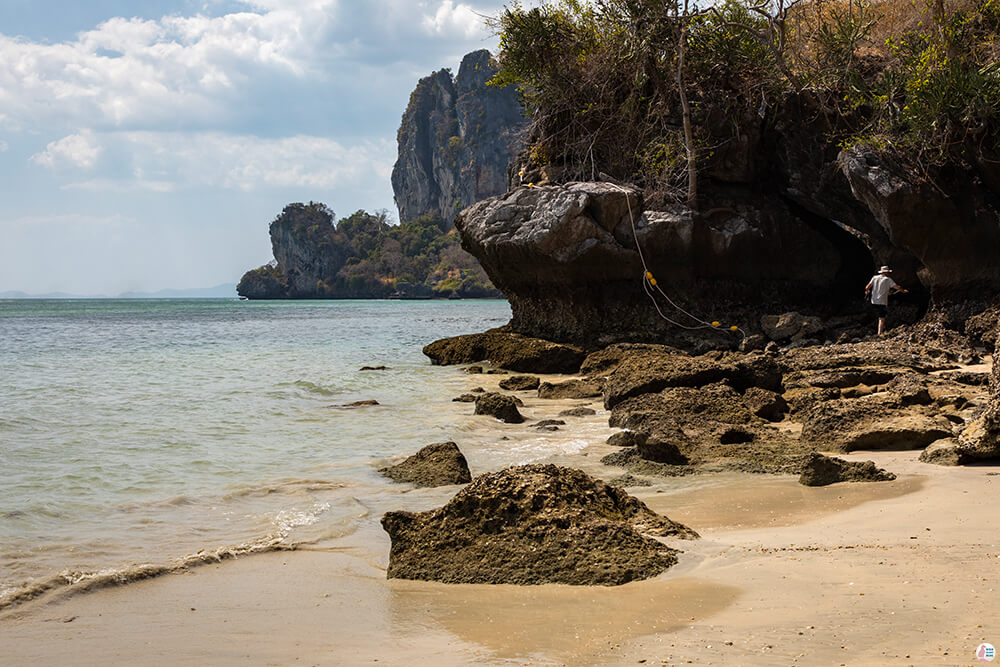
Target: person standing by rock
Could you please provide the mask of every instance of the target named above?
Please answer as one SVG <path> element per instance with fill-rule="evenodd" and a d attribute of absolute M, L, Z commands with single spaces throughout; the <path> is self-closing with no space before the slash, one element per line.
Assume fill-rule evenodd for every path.
<path fill-rule="evenodd" d="M 889 276 L 891 269 L 887 266 L 882 266 L 877 274 L 872 277 L 865 289 L 865 295 L 869 298 L 878 319 L 878 335 L 882 335 L 885 328 L 888 306 L 888 297 L 892 292 L 907 293 L 909 291 L 901 287 Z"/>

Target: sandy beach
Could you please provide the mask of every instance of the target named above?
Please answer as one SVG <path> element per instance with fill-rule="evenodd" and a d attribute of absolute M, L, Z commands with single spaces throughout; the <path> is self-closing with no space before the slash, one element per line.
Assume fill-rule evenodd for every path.
<path fill-rule="evenodd" d="M 895 482 L 805 488 L 792 477 L 729 475 L 702 478 L 696 486 L 674 494 L 645 488 L 638 494 L 650 507 L 699 530 L 703 539 L 678 545 L 685 551 L 678 565 L 659 578 L 614 588 L 451 585 L 385 579 L 389 538 L 374 523 L 332 546 L 258 555 L 133 584 L 68 597 L 41 599 L 0 614 L 0 631 L 6 664 L 177 664 L 470 664 L 974 664 L 977 644 L 1000 637 L 998 599 L 993 590 L 1000 572 L 1000 542 L 995 538 L 993 501 L 1000 478 L 1000 466 L 948 468 L 917 463 L 917 452 L 857 453 L 850 460 L 870 459 L 900 475 Z"/>

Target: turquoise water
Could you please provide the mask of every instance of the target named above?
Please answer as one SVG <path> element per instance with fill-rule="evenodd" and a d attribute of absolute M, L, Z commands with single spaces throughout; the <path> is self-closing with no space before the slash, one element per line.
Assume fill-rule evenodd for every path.
<path fill-rule="evenodd" d="M 458 440 L 475 471 L 541 458 L 583 446 L 564 435 L 517 431 L 512 444 L 491 420 L 471 416 L 471 406 L 449 400 L 476 384 L 495 382 L 496 376 L 470 376 L 455 368 L 433 367 L 420 351 L 431 340 L 501 325 L 510 318 L 509 306 L 504 301 L 382 301 L 248 302 L 221 300 L 51 300 L 0 301 L 0 600 L 34 581 L 77 581 L 101 572 L 121 572 L 138 565 L 179 562 L 198 554 L 239 553 L 336 537 L 378 518 L 372 514 L 398 505 L 401 489 L 377 475 L 378 462 L 412 452 L 431 441 Z M 345 409 L 344 403 L 374 398 L 379 406 Z M 359 371 L 363 365 L 390 367 L 384 371 Z"/>

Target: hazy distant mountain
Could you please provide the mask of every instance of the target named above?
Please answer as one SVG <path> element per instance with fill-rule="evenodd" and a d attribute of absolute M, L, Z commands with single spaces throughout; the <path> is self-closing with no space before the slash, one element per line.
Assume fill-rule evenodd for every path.
<path fill-rule="evenodd" d="M 0 299 L 72 299 L 95 298 L 106 298 L 102 295 L 83 295 L 60 292 L 53 292 L 42 294 L 30 294 L 20 291 L 5 291 L 0 293 Z"/>
<path fill-rule="evenodd" d="M 120 294 L 116 297 L 109 297 L 105 295 L 83 295 L 60 292 L 54 292 L 42 294 L 29 294 L 22 291 L 8 291 L 0 292 L 0 299 L 70 299 L 93 298 L 143 299 L 162 298 L 237 298 L 236 285 L 232 283 L 227 283 L 205 288 L 177 289 L 166 289 L 155 292 L 127 292 Z"/>
<path fill-rule="evenodd" d="M 125 299 L 138 298 L 142 299 L 155 298 L 214 298 L 237 297 L 236 283 L 226 283 L 211 287 L 203 288 L 179 289 L 166 289 L 155 292 L 127 292 L 119 294 L 117 298 Z"/>

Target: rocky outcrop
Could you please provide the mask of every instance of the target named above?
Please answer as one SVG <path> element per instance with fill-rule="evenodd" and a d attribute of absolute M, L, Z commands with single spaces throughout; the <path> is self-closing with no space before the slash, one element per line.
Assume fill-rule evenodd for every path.
<path fill-rule="evenodd" d="M 527 375 L 514 375 L 499 382 L 499 388 L 511 391 L 522 391 L 535 390 L 539 388 L 540 381 L 538 377 Z"/>
<path fill-rule="evenodd" d="M 487 82 L 496 73 L 496 65 L 487 50 L 481 50 L 465 55 L 454 80 L 449 70 L 443 69 L 419 81 L 411 96 L 397 135 L 398 157 L 392 173 L 392 184 L 400 220 L 404 222 L 424 216 L 450 221 L 459 210 L 482 199 L 506 191 L 507 165 L 523 144 L 522 134 L 526 121 L 515 89 L 488 86 Z"/>
<path fill-rule="evenodd" d="M 494 392 L 487 392 L 476 396 L 475 403 L 475 414 L 492 416 L 505 423 L 522 423 L 526 420 L 517 409 L 518 404 L 515 398 Z"/>
<path fill-rule="evenodd" d="M 806 414 L 803 421 L 802 438 L 819 449 L 843 452 L 859 450 L 891 450 L 922 449 L 931 443 L 952 436 L 952 427 L 948 420 L 927 410 L 904 409 L 897 397 L 880 394 L 851 399 L 838 399 L 820 403 L 812 407 Z"/>
<path fill-rule="evenodd" d="M 595 380 L 583 380 L 575 379 L 558 383 L 542 382 L 538 387 L 538 397 L 545 399 L 574 398 L 590 398 L 602 396 L 603 382 Z"/>
<path fill-rule="evenodd" d="M 968 458 L 980 460 L 989 459 L 1000 459 L 1000 340 L 998 338 L 992 360 L 993 362 L 990 384 L 990 396 L 989 401 L 983 413 L 964 429 L 959 437 L 960 448 L 963 455 Z"/>
<path fill-rule="evenodd" d="M 636 351 L 622 356 L 617 366 L 605 379 L 603 389 L 605 407 L 612 408 L 630 397 L 657 392 L 668 387 L 698 387 L 725 381 L 740 392 L 754 386 L 775 391 L 781 388 L 782 374 L 778 363 L 770 357 L 759 354 L 746 355 L 735 353 L 724 354 L 712 353 L 694 357 L 681 353 Z"/>
<path fill-rule="evenodd" d="M 381 474 L 397 482 L 408 482 L 420 487 L 433 487 L 471 482 L 471 476 L 466 459 L 454 442 L 444 442 L 428 445 L 399 464 L 379 469 Z"/>
<path fill-rule="evenodd" d="M 642 190 L 607 181 L 526 186 L 516 182 L 508 193 L 484 200 L 461 212 L 456 221 L 464 248 L 478 258 L 493 282 L 511 301 L 514 331 L 564 342 L 656 341 L 692 349 L 736 347 L 744 338 L 726 332 L 734 323 L 750 336 L 765 330 L 781 342 L 823 342 L 824 320 L 834 315 L 857 317 L 851 336 L 857 337 L 867 316 L 859 294 L 878 265 L 891 264 L 896 280 L 911 292 L 895 298 L 889 325 L 919 320 L 932 298 L 935 312 L 962 312 L 951 326 L 960 331 L 968 319 L 971 333 L 981 332 L 985 340 L 995 337 L 996 325 L 969 319 L 1000 293 L 1000 175 L 995 165 L 979 163 L 976 170 L 949 165 L 936 171 L 933 179 L 897 164 L 860 144 L 846 151 L 829 142 L 839 121 L 798 96 L 790 96 L 766 124 L 753 117 L 754 127 L 736 137 L 720 135 L 718 144 L 728 146 L 702 165 L 699 211 L 668 203 L 647 209 Z M 647 267 L 665 294 L 655 296 L 663 317 L 644 290 L 642 277 Z"/>
<path fill-rule="evenodd" d="M 423 352 L 434 364 L 443 365 L 460 364 L 487 360 L 497 366 L 515 371 L 535 373 L 575 373 L 585 357 L 583 350 L 577 347 L 524 336 L 499 329 L 495 329 L 479 334 L 471 334 L 438 340 L 424 347 Z"/>
<path fill-rule="evenodd" d="M 799 478 L 799 483 L 808 486 L 822 486 L 842 482 L 867 482 L 890 481 L 896 479 L 896 475 L 877 467 L 873 461 L 851 462 L 835 457 L 828 457 L 814 452 L 805 463 L 803 470 Z"/>
<path fill-rule="evenodd" d="M 689 346 L 698 343 L 717 345 L 739 340 L 727 331 L 730 324 L 745 322 L 759 302 L 817 301 L 817 294 L 834 283 L 840 263 L 836 247 L 782 206 L 758 201 L 756 205 L 720 204 L 716 213 L 695 218 L 689 210 L 644 211 L 641 192 L 609 183 L 574 183 L 536 187 L 519 187 L 506 194 L 479 202 L 461 213 L 456 220 L 464 248 L 478 258 L 491 280 L 511 301 L 514 331 L 558 341 L 672 340 Z M 689 333 L 661 319 L 642 286 L 643 264 L 637 251 L 637 241 L 644 251 L 648 268 L 677 303 L 709 322 L 725 324 L 725 334 L 709 326 Z M 686 326 L 702 326 L 661 299 L 661 307 Z"/>
<path fill-rule="evenodd" d="M 689 539 L 697 537 L 695 532 L 648 509 L 642 502 L 616 488 L 576 470 L 549 465 L 529 465 L 481 475 L 442 508 L 422 513 L 388 512 L 381 521 L 392 541 L 387 578 L 419 579 L 449 583 L 615 585 L 656 576 L 677 562 L 677 551 L 646 535 L 668 536 Z"/>

